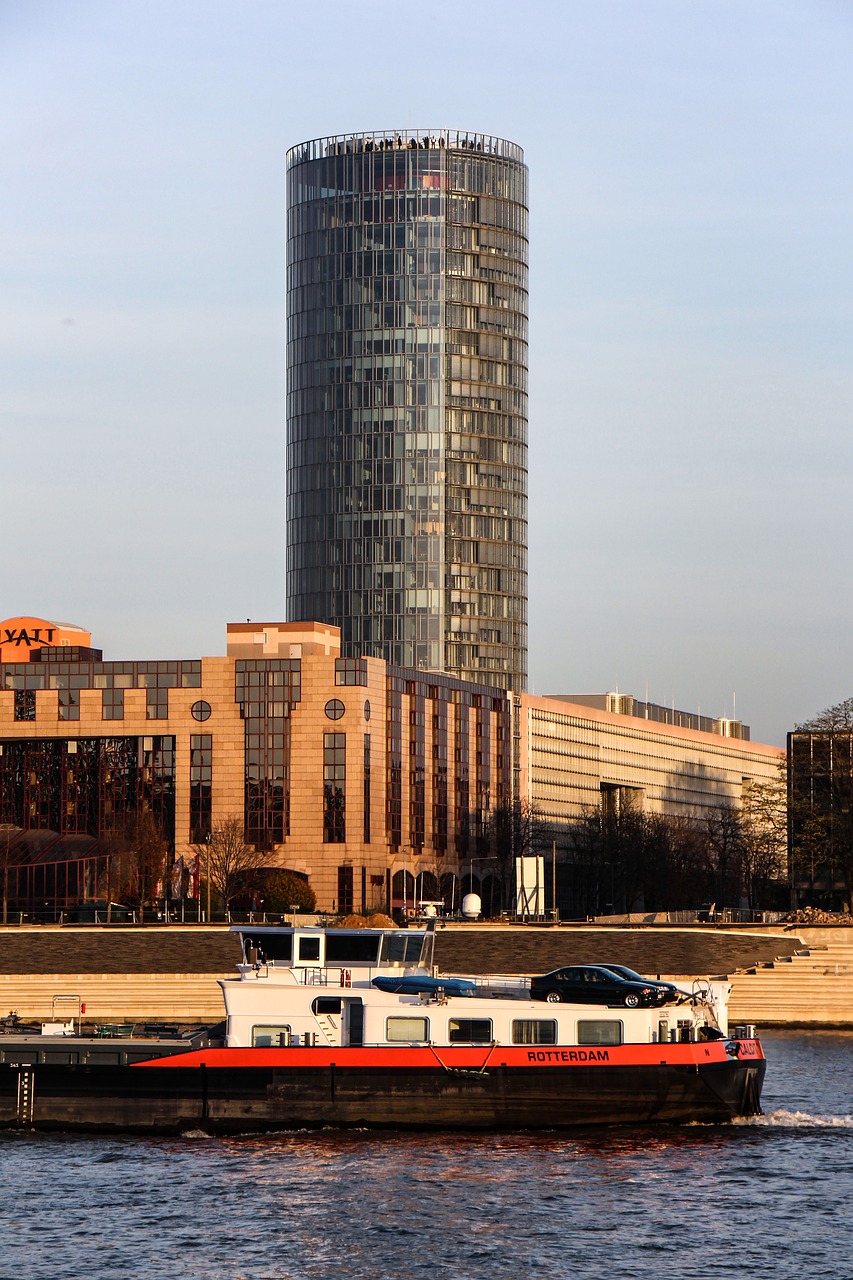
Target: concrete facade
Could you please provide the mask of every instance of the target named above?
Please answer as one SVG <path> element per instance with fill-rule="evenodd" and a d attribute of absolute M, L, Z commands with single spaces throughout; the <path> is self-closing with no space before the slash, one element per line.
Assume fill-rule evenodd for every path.
<path fill-rule="evenodd" d="M 585 813 L 600 808 L 604 797 L 655 813 L 701 818 L 724 803 L 739 807 L 745 788 L 754 782 L 778 783 L 780 763 L 785 759 L 784 749 L 707 731 L 659 723 L 634 716 L 603 710 L 562 699 L 523 695 L 516 699 L 519 795 L 536 806 L 549 823 L 568 824 Z"/>

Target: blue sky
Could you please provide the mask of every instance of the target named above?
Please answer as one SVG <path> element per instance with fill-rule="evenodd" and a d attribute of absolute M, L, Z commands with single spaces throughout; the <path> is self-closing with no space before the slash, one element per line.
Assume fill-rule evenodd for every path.
<path fill-rule="evenodd" d="M 0 488 L 5 536 L 0 565 L 0 617 L 29 613 L 86 626 L 109 659 L 195 656 L 223 652 L 225 621 L 284 616 L 284 151 L 306 138 L 358 129 L 443 126 L 490 132 L 521 143 L 531 170 L 530 670 L 535 693 L 618 690 L 711 715 L 738 713 L 759 740 L 782 742 L 789 726 L 853 692 L 851 560 L 853 352 L 853 4 L 839 0 L 575 0 L 402 6 L 381 0 L 324 3 L 0 0 Z"/>

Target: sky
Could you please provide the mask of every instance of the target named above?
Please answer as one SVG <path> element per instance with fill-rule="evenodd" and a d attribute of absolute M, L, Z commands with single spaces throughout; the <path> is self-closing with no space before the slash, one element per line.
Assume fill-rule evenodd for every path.
<path fill-rule="evenodd" d="M 849 0 L 473 0 L 405 6 L 385 0 L 302 5 L 281 0 L 0 0 L 0 618 L 29 614 L 85 627 L 107 660 L 192 657 L 224 653 L 226 622 L 284 618 L 285 150 L 306 139 L 357 130 L 436 127 L 488 132 L 522 144 L 531 175 L 530 686 L 535 694 L 618 691 L 702 714 L 743 718 L 755 740 L 781 744 L 792 725 L 853 694 L 851 556 L 853 525 L 853 3 Z"/>

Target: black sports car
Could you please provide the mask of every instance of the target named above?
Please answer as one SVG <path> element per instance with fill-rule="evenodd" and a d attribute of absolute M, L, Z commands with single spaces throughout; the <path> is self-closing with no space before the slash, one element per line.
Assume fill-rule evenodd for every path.
<path fill-rule="evenodd" d="M 531 979 L 530 988 L 532 998 L 550 1002 L 583 1003 L 607 1005 L 623 1005 L 630 1008 L 655 1006 L 661 1003 L 659 990 L 652 982 L 627 980 L 609 969 L 601 966 L 569 966 Z"/>

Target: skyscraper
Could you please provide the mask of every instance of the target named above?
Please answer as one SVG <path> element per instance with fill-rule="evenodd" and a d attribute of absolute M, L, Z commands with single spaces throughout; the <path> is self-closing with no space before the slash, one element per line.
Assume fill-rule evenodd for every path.
<path fill-rule="evenodd" d="M 397 665 L 440 671 L 503 689 L 524 690 L 527 664 L 527 171 L 520 146 L 498 138 L 449 130 L 407 131 L 332 136 L 296 146 L 288 152 L 287 489 L 287 617 L 340 625 L 344 656 L 375 655 Z"/>

